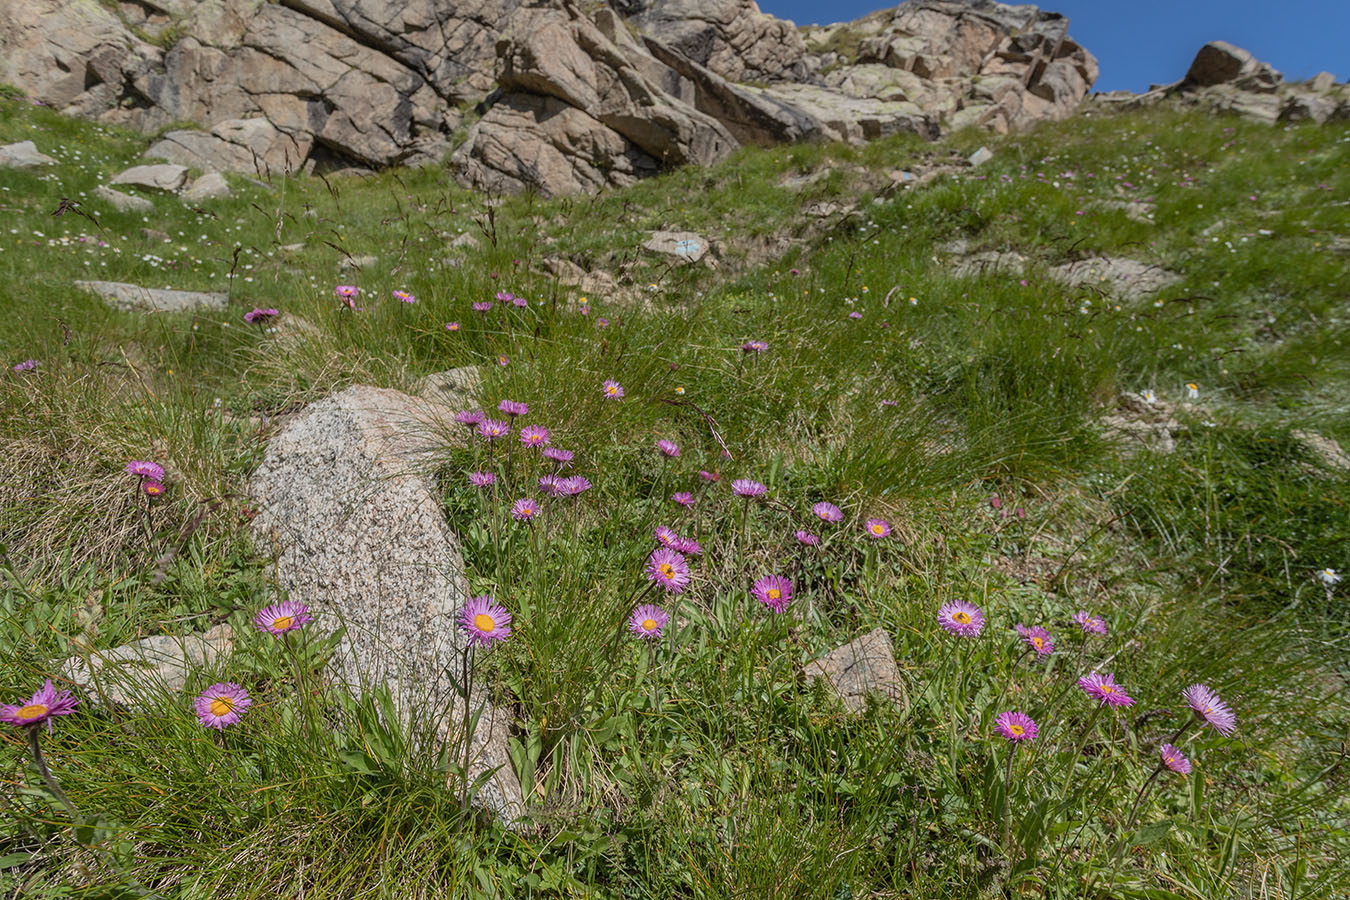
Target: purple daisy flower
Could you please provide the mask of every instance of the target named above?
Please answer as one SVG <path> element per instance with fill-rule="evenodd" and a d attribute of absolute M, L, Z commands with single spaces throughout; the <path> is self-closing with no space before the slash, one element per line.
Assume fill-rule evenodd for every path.
<path fill-rule="evenodd" d="M 510 360 L 508 356 L 504 354 L 497 356 L 497 361 L 498 365 L 504 367 L 508 365 Z"/>
<path fill-rule="evenodd" d="M 129 474 L 156 481 L 163 482 L 164 474 L 163 467 L 151 461 L 133 460 L 126 464 L 125 471 Z"/>
<path fill-rule="evenodd" d="M 527 403 L 509 400 L 502 400 L 498 407 L 499 411 L 511 417 L 528 414 L 529 408 Z"/>
<path fill-rule="evenodd" d="M 0 722 L 18 726 L 36 726 L 46 721 L 49 732 L 52 727 L 51 717 L 71 714 L 79 702 L 68 690 L 56 690 L 50 679 L 46 679 L 44 685 L 28 699 L 18 704 L 0 705 Z"/>
<path fill-rule="evenodd" d="M 793 589 L 791 582 L 787 578 L 777 575 L 770 575 L 759 579 L 753 583 L 752 594 L 755 599 L 777 613 L 783 612 L 792 599 Z"/>
<path fill-rule="evenodd" d="M 485 595 L 472 598 L 465 606 L 460 615 L 460 625 L 467 637 L 470 645 L 487 647 L 510 637 L 512 617 L 504 607 L 494 602 L 491 596 Z"/>
<path fill-rule="evenodd" d="M 687 508 L 692 506 L 694 501 L 692 493 L 683 491 L 673 493 L 670 499 L 674 502 L 682 506 Z"/>
<path fill-rule="evenodd" d="M 1038 736 L 1038 726 L 1034 720 L 1020 711 L 1011 711 L 1000 714 L 995 721 L 995 727 L 1002 736 L 1014 744 L 1033 741 Z"/>
<path fill-rule="evenodd" d="M 250 311 L 244 314 L 243 318 L 246 323 L 252 323 L 258 321 L 264 321 L 275 317 L 279 315 L 279 311 L 274 308 L 263 309 L 256 307 Z"/>
<path fill-rule="evenodd" d="M 288 600 L 281 603 L 268 606 L 259 611 L 254 618 L 254 624 L 258 629 L 274 635 L 280 635 L 293 630 L 297 630 L 313 620 L 307 605 L 298 601 Z"/>
<path fill-rule="evenodd" d="M 859 319 L 863 318 L 863 314 L 857 311 L 853 311 L 848 314 L 848 318 L 855 319 Z"/>
<path fill-rule="evenodd" d="M 943 605 L 938 612 L 939 625 L 949 633 L 962 637 L 973 638 L 979 636 L 984 626 L 984 617 L 980 608 L 974 604 L 957 600 Z"/>
<path fill-rule="evenodd" d="M 674 548 L 679 539 L 678 533 L 666 526 L 658 526 L 654 532 L 654 536 L 657 542 L 662 546 L 670 548 Z"/>
<path fill-rule="evenodd" d="M 702 554 L 701 544 L 696 540 L 691 538 L 681 537 L 676 540 L 672 548 L 681 554 L 698 556 Z"/>
<path fill-rule="evenodd" d="M 670 619 L 670 615 L 658 606 L 650 604 L 644 604 L 637 607 L 630 616 L 629 631 L 638 637 L 649 640 L 659 639 L 663 629 Z"/>
<path fill-rule="evenodd" d="M 1038 656 L 1047 656 L 1053 653 L 1054 647 L 1053 638 L 1047 630 L 1039 626 L 1027 627 L 1019 624 L 1015 628 L 1021 636 L 1024 642 L 1036 652 Z"/>
<path fill-rule="evenodd" d="M 354 309 L 359 293 L 359 288 L 351 285 L 337 285 L 334 290 L 335 296 L 347 306 Z"/>
<path fill-rule="evenodd" d="M 760 340 L 745 341 L 741 346 L 741 350 L 746 353 L 762 353 L 768 349 L 768 344 Z"/>
<path fill-rule="evenodd" d="M 609 321 L 606 317 L 601 317 L 597 319 L 596 324 L 599 327 L 606 327 L 609 325 Z"/>
<path fill-rule="evenodd" d="M 1177 748 L 1170 743 L 1162 745 L 1160 749 L 1160 755 L 1162 764 L 1174 772 L 1183 775 L 1188 775 L 1191 771 L 1191 761 Z"/>
<path fill-rule="evenodd" d="M 203 726 L 220 729 L 239 722 L 243 713 L 248 709 L 252 702 L 244 688 L 234 682 L 219 682 L 206 689 L 195 699 L 195 709 L 199 721 Z"/>
<path fill-rule="evenodd" d="M 739 496 L 750 498 L 760 497 L 767 494 L 767 486 L 759 482 L 749 479 L 737 479 L 733 481 L 731 486 L 734 493 Z"/>
<path fill-rule="evenodd" d="M 1217 694 L 1202 684 L 1193 684 L 1186 688 L 1183 695 L 1188 705 L 1194 710 L 1195 714 L 1222 736 L 1228 737 L 1236 728 L 1236 716 Z"/>
<path fill-rule="evenodd" d="M 496 481 L 496 475 L 492 472 L 474 471 L 469 473 L 469 480 L 474 486 L 482 488 L 493 485 Z"/>
<path fill-rule="evenodd" d="M 647 572 L 648 580 L 656 582 L 670 593 L 679 593 L 689 584 L 691 577 L 687 562 L 681 554 L 669 548 L 662 547 L 652 552 L 648 559 Z"/>
<path fill-rule="evenodd" d="M 717 472 L 711 472 L 704 470 L 700 470 L 699 475 L 702 480 L 708 483 L 715 483 L 720 481 L 721 475 Z"/>
<path fill-rule="evenodd" d="M 865 529 L 868 536 L 875 540 L 879 540 L 888 537 L 891 533 L 891 527 L 886 520 L 878 518 L 873 518 L 866 521 L 865 525 Z"/>
<path fill-rule="evenodd" d="M 1099 701 L 1102 705 L 1119 706 L 1134 706 L 1135 700 L 1127 694 L 1121 686 L 1115 683 L 1113 674 L 1093 672 L 1079 679 L 1077 683 L 1079 687 L 1091 697 Z"/>
<path fill-rule="evenodd" d="M 511 302 L 514 306 L 523 308 L 527 306 L 528 304 L 527 298 L 520 296 L 512 296 Z"/>
<path fill-rule="evenodd" d="M 546 495 L 554 497 L 560 496 L 561 492 L 560 486 L 562 479 L 555 475 L 550 474 L 539 477 L 538 482 L 540 491 Z"/>
<path fill-rule="evenodd" d="M 532 448 L 539 448 L 548 444 L 550 440 L 549 432 L 546 427 L 538 425 L 530 425 L 522 428 L 519 437 L 520 441 L 524 446 Z"/>
<path fill-rule="evenodd" d="M 462 325 L 457 321 L 453 321 L 445 324 L 445 330 L 452 332 L 456 332 L 460 330 Z"/>
<path fill-rule="evenodd" d="M 482 436 L 490 441 L 510 434 L 510 430 L 509 423 L 485 418 L 478 424 L 478 433 Z"/>
<path fill-rule="evenodd" d="M 495 294 L 495 300 L 503 302 L 510 302 L 515 299 L 513 293 L 506 291 L 500 291 Z"/>
<path fill-rule="evenodd" d="M 603 394 L 606 398 L 618 400 L 623 398 L 625 394 L 624 389 L 620 384 L 611 379 L 604 381 L 602 386 Z"/>
<path fill-rule="evenodd" d="M 141 491 L 148 497 L 152 499 L 158 498 L 165 492 L 166 488 L 161 482 L 148 479 L 141 481 Z"/>
<path fill-rule="evenodd" d="M 559 464 L 560 467 L 564 466 L 572 461 L 574 454 L 572 451 L 556 448 L 551 446 L 546 448 L 541 452 L 544 457 Z"/>
<path fill-rule="evenodd" d="M 39 364 L 33 359 L 28 359 L 12 366 L 12 371 L 19 372 L 31 371 L 37 368 Z"/>
<path fill-rule="evenodd" d="M 493 306 L 492 301 L 480 301 L 472 303 L 472 309 L 476 312 L 485 313 L 491 310 Z"/>
<path fill-rule="evenodd" d="M 678 458 L 680 455 L 679 447 L 674 442 L 663 439 L 656 442 L 656 446 L 659 451 L 667 457 L 672 458 Z"/>
<path fill-rule="evenodd" d="M 532 521 L 537 515 L 539 511 L 539 506 L 534 500 L 527 498 L 521 498 L 514 502 L 510 511 L 513 518 L 519 521 Z"/>
<path fill-rule="evenodd" d="M 592 485 L 586 477 L 578 475 L 574 475 L 560 480 L 560 490 L 563 495 L 571 497 L 577 496 L 585 491 L 590 489 Z"/>
<path fill-rule="evenodd" d="M 812 510 L 813 514 L 823 521 L 834 524 L 843 520 L 843 514 L 840 508 L 831 503 L 825 501 L 821 501 L 813 505 Z"/>
<path fill-rule="evenodd" d="M 402 290 L 393 290 L 392 294 L 395 299 L 405 303 L 412 304 L 416 303 L 417 301 L 415 296 L 409 292 Z"/>
<path fill-rule="evenodd" d="M 805 530 L 798 530 L 795 534 L 797 541 L 806 546 L 817 546 L 821 543 L 819 537 Z"/>
<path fill-rule="evenodd" d="M 454 417 L 456 422 L 467 427 L 473 427 L 478 425 L 485 420 L 484 412 L 478 411 L 464 410 L 456 413 Z"/>
<path fill-rule="evenodd" d="M 1104 635 L 1108 634 L 1108 626 L 1104 619 L 1100 617 L 1088 614 L 1087 610 L 1079 610 L 1073 617 L 1074 621 L 1079 624 L 1084 634 L 1093 633 Z"/>

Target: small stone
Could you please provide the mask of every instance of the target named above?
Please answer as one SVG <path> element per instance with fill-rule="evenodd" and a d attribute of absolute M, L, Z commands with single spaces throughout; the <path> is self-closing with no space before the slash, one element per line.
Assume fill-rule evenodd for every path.
<path fill-rule="evenodd" d="M 100 186 L 94 190 L 95 196 L 105 201 L 118 211 L 125 212 L 146 213 L 153 212 L 155 208 L 153 202 L 145 198 L 123 193 L 106 186 Z"/>
<path fill-rule="evenodd" d="M 1328 72 L 1322 71 L 1308 81 L 1308 85 L 1311 90 L 1317 93 L 1324 93 L 1331 90 L 1336 84 L 1335 76 Z"/>
<path fill-rule="evenodd" d="M 231 191 L 227 182 L 220 173 L 211 172 L 203 175 L 193 181 L 192 185 L 182 192 L 182 197 L 184 201 L 195 203 L 211 199 L 217 199 L 231 196 Z"/>
<path fill-rule="evenodd" d="M 150 228 L 141 228 L 140 233 L 145 240 L 161 243 L 168 242 L 172 240 L 169 234 L 165 232 Z"/>
<path fill-rule="evenodd" d="M 804 673 L 811 678 L 825 677 L 850 712 L 859 713 L 865 709 L 867 693 L 878 692 L 900 708 L 905 706 L 905 694 L 896 663 L 891 639 L 884 629 L 878 628 L 806 664 Z"/>
<path fill-rule="evenodd" d="M 979 166 L 993 158 L 993 152 L 986 147 L 981 147 L 971 155 L 968 160 L 969 165 L 973 167 Z"/>
<path fill-rule="evenodd" d="M 101 281 L 76 281 L 74 286 L 101 295 L 110 305 L 122 310 L 165 311 L 169 312 L 203 308 L 223 309 L 227 304 L 228 296 L 224 293 L 151 289 L 132 284 Z"/>
<path fill-rule="evenodd" d="M 1292 431 L 1292 436 L 1301 442 L 1324 468 L 1342 471 L 1350 471 L 1350 457 L 1336 440 L 1310 431 L 1302 430 Z"/>
<path fill-rule="evenodd" d="M 124 185 L 168 192 L 176 192 L 185 184 L 189 170 L 182 165 L 164 164 L 136 166 L 121 172 L 111 180 L 111 184 Z"/>
<path fill-rule="evenodd" d="M 459 235 L 449 242 L 448 246 L 453 249 L 466 248 L 475 249 L 480 246 L 478 240 L 471 234 L 466 232 Z"/>
<path fill-rule="evenodd" d="M 362 269 L 374 266 L 378 263 L 379 257 L 375 255 L 363 255 L 361 256 L 346 256 L 339 262 L 339 268 L 344 271 L 352 269 Z"/>
<path fill-rule="evenodd" d="M 687 232 L 657 231 L 642 245 L 647 250 L 676 258 L 682 261 L 693 263 L 702 260 L 709 250 L 709 245 L 706 239 L 697 233 Z"/>
<path fill-rule="evenodd" d="M 61 667 L 60 676 L 85 689 L 88 695 L 118 706 L 130 708 L 153 709 L 162 707 L 166 695 L 182 694 L 195 671 L 212 668 L 218 659 L 229 655 L 233 647 L 231 626 L 222 623 L 201 634 L 151 636 L 113 649 L 90 652 L 87 657 L 70 657 Z"/>
<path fill-rule="evenodd" d="M 37 151 L 34 141 L 22 141 L 0 147 L 0 168 L 26 168 L 56 164 L 56 160 Z"/>

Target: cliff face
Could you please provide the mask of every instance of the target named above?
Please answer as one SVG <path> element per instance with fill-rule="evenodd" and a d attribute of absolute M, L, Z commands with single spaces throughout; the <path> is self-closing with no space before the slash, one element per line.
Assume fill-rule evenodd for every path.
<path fill-rule="evenodd" d="M 817 138 L 859 141 L 904 131 L 932 137 L 950 128 L 975 125 L 1001 131 L 1071 114 L 1096 78 L 1096 60 L 1069 38 L 1063 16 L 984 0 L 916 0 L 852 23 L 802 30 L 761 12 L 752 0 L 625 0 L 588 12 L 561 0 L 526 6 L 518 0 L 125 0 L 115 10 L 95 0 L 0 0 L 0 77 L 62 111 L 146 130 L 188 120 L 207 130 L 171 132 L 151 153 L 199 168 L 292 170 L 310 164 L 384 165 L 440 160 L 466 109 L 477 103 L 485 112 L 453 159 L 457 177 L 481 188 L 568 192 L 622 184 L 670 166 L 718 161 L 739 146 Z"/>

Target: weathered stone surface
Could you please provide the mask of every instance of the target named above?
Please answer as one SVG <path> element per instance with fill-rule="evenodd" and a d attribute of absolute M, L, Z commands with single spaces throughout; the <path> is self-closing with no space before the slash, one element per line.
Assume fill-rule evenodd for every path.
<path fill-rule="evenodd" d="M 1280 76 L 1267 65 L 1254 58 L 1249 52 L 1224 41 L 1214 41 L 1204 45 L 1196 54 L 1183 80 L 1182 85 L 1200 87 L 1236 82 L 1242 79 L 1252 78 L 1278 82 Z"/>
<path fill-rule="evenodd" d="M 1325 469 L 1346 472 L 1350 472 L 1350 457 L 1337 441 L 1329 437 L 1313 432 L 1305 430 L 1297 430 L 1292 433 L 1293 437 L 1305 445 L 1311 453 Z"/>
<path fill-rule="evenodd" d="M 1181 281 L 1181 276 L 1157 265 L 1152 265 L 1126 258 L 1114 257 L 1096 257 L 1088 259 L 1054 266 L 1048 271 L 1051 277 L 1071 285 L 1094 288 L 1127 299 L 1142 299 Z"/>
<path fill-rule="evenodd" d="M 120 173 L 113 178 L 110 183 L 116 185 L 126 185 L 167 192 L 176 192 L 185 184 L 189 172 L 185 166 L 169 164 L 135 166 Z"/>
<path fill-rule="evenodd" d="M 481 375 L 477 367 L 467 366 L 430 374 L 422 379 L 418 386 L 417 395 L 457 410 L 470 408 L 475 402 L 481 383 Z"/>
<path fill-rule="evenodd" d="M 632 21 L 642 31 L 717 74 L 732 81 L 800 80 L 811 73 L 805 43 L 792 23 L 762 13 L 754 0 L 652 0 L 641 4 Z"/>
<path fill-rule="evenodd" d="M 107 202 L 119 211 L 146 213 L 153 212 L 155 208 L 153 202 L 146 198 L 132 195 L 117 191 L 105 185 L 100 185 L 94 192 L 95 196 Z"/>
<path fill-rule="evenodd" d="M 232 627 L 223 623 L 203 633 L 179 636 L 161 635 L 144 638 L 119 647 L 69 658 L 61 667 L 60 676 L 85 689 L 88 695 L 115 705 L 131 708 L 156 709 L 163 705 L 165 697 L 182 694 L 194 674 L 204 670 L 209 673 L 220 659 L 229 655 L 233 647 Z"/>
<path fill-rule="evenodd" d="M 986 147 L 980 147 L 967 160 L 970 166 L 975 167 L 979 166 L 993 158 L 993 152 Z"/>
<path fill-rule="evenodd" d="M 181 196 L 184 201 L 192 203 L 199 203 L 206 200 L 223 198 L 231 196 L 231 191 L 228 184 L 222 175 L 216 172 L 209 172 L 194 180 L 192 184 L 182 192 Z"/>
<path fill-rule="evenodd" d="M 878 693 L 901 709 L 905 703 L 905 693 L 895 660 L 891 639 L 884 629 L 878 628 L 805 665 L 805 674 L 812 678 L 825 678 L 850 712 L 859 713 L 865 709 L 867 694 Z"/>
<path fill-rule="evenodd" d="M 709 251 L 708 241 L 697 233 L 691 232 L 657 231 L 643 245 L 644 249 L 672 257 L 680 261 L 693 263 L 702 260 Z"/>
<path fill-rule="evenodd" d="M 223 309 L 229 300 L 225 293 L 151 289 L 132 284 L 102 281 L 76 281 L 74 286 L 101 295 L 111 306 L 125 310 L 158 311 L 171 312 L 203 308 Z"/>
<path fill-rule="evenodd" d="M 261 549 L 275 553 L 277 579 L 284 589 L 319 612 L 313 628 L 345 627 L 329 676 L 352 689 L 387 684 L 400 711 L 445 714 L 439 734 L 424 737 L 446 741 L 462 723 L 466 705 L 447 674 L 458 671 L 465 640 L 454 622 L 469 595 L 458 542 L 445 520 L 432 470 L 444 441 L 456 434 L 449 407 L 391 390 L 358 385 L 309 406 L 273 437 L 247 489 L 259 511 L 251 526 Z M 479 800 L 497 815 L 511 822 L 521 813 L 521 794 L 505 748 L 509 718 L 490 706 L 485 709 L 474 734 L 472 774 L 500 767 L 484 786 Z M 475 710 L 484 699 L 473 697 Z"/>
<path fill-rule="evenodd" d="M 814 123 L 819 134 L 827 139 L 856 143 L 901 133 L 918 134 L 926 138 L 936 138 L 939 132 L 935 120 L 912 102 L 850 96 L 839 91 L 813 84 L 785 82 L 758 89 L 746 88 L 787 107 Z"/>
<path fill-rule="evenodd" d="M 7 168 L 26 168 L 56 164 L 56 160 L 38 151 L 33 141 L 23 141 L 6 145 L 0 147 L 0 167 Z"/>
<path fill-rule="evenodd" d="M 253 174 L 265 177 L 274 174 L 285 174 L 298 170 L 307 158 L 314 143 L 313 136 L 303 132 L 294 135 L 283 133 L 264 117 L 247 119 L 231 119 L 218 123 L 208 132 L 185 130 L 169 132 L 145 152 L 146 158 L 159 159 L 201 170 Z"/>

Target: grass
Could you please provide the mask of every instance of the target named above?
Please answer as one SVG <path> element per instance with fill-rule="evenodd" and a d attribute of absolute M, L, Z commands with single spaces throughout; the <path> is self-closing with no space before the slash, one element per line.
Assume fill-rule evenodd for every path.
<path fill-rule="evenodd" d="M 1344 567 L 1350 481 L 1292 436 L 1300 428 L 1350 442 L 1345 259 L 1350 133 L 1343 124 L 1280 127 L 1164 110 L 1070 120 L 1007 139 L 960 133 L 934 148 L 908 139 L 748 150 L 714 169 L 685 169 L 599 197 L 487 199 L 454 187 L 440 170 L 390 171 L 367 178 L 230 179 L 235 195 L 195 210 L 164 196 L 149 217 L 112 212 L 92 191 L 138 157 L 144 139 L 0 100 L 0 142 L 30 138 L 61 163 L 49 171 L 0 171 L 0 360 L 40 365 L 0 377 L 0 692 L 25 697 L 70 654 L 229 621 L 241 639 L 232 658 L 144 710 L 111 712 L 88 700 L 42 741 L 54 775 L 86 820 L 77 828 L 38 778 L 16 728 L 1 742 L 0 886 L 16 896 L 616 897 L 1320 897 L 1345 893 L 1346 612 L 1343 588 L 1322 586 L 1317 569 Z M 473 593 L 494 593 L 515 615 L 513 638 L 480 660 L 480 675 L 515 720 L 512 760 L 531 801 L 526 826 L 514 832 L 460 811 L 455 756 L 420 748 L 380 695 L 296 690 L 320 680 L 325 645 L 276 642 L 247 623 L 277 593 L 265 552 L 249 543 L 243 486 L 281 416 L 352 382 L 411 389 L 426 373 L 478 365 L 483 403 L 523 399 L 595 486 L 572 506 L 549 505 L 548 535 L 518 526 L 465 480 L 484 460 L 480 443 L 447 445 L 440 472 L 446 513 L 460 538 Z M 678 636 L 654 650 L 612 637 L 632 606 L 656 525 L 699 536 L 705 550 L 677 607 Z M 852 715 L 800 665 L 878 626 L 894 641 L 901 696 Z M 1131 301 L 1049 280 L 1049 267 L 1087 254 L 1124 255 L 1173 269 L 1183 280 L 1157 297 Z M 1193 729 L 1180 741 L 1196 772 L 1158 780 L 1130 817 L 1160 743 L 1184 721 L 1180 690 L 1199 680 L 1218 690 L 1240 716 L 1232 738 Z M 80 277 L 229 292 L 227 310 L 163 315 L 115 312 L 70 284 Z M 1120 445 L 1101 426 L 1121 391 L 1154 390 L 1182 427 L 1172 454 Z M 246 684 L 256 703 L 240 724 L 214 736 L 195 724 L 190 697 L 219 677 Z M 714 242 L 716 266 L 679 266 L 640 249 L 649 231 L 694 229 Z M 984 145 L 992 162 L 895 192 L 883 174 Z M 946 247 L 959 238 L 976 250 L 1015 248 L 1032 259 L 1026 271 L 954 275 Z M 1094 666 L 1113 672 L 1139 704 L 1096 718 L 1073 680 Z M 124 463 L 153 457 L 170 473 L 149 533 Z M 990 620 L 979 639 L 962 643 L 937 628 L 937 609 L 955 598 L 979 603 Z M 1012 761 L 992 719 L 1009 708 L 1032 714 L 1042 734 Z M 773 571 L 791 578 L 798 594 L 785 617 L 755 607 L 750 582 Z M 548 273 L 555 259 L 614 276 L 614 294 L 588 297 Z M 1043 663 L 1023 658 L 1013 624 L 1045 624 L 1060 646 Z M 726 485 L 740 476 L 765 482 L 771 501 L 748 507 Z M 1108 618 L 1107 637 L 1083 637 L 1070 617 L 1083 608 Z M 811 521 L 810 504 L 825 498 L 846 510 L 838 528 Z M 502 289 L 528 298 L 528 307 L 469 308 Z M 863 538 L 861 522 L 879 515 L 896 529 L 885 542 Z M 334 283 L 362 288 L 361 313 L 333 301 Z M 253 307 L 281 309 L 274 331 L 241 321 Z M 1148 201 L 1152 223 L 1127 217 L 1120 199 Z M 827 168 L 831 174 L 796 192 L 781 180 Z M 681 445 L 680 461 L 664 462 L 652 448 L 661 437 Z M 692 512 L 667 501 L 677 488 L 696 493 Z M 626 386 L 621 403 L 601 396 L 606 377 Z M 825 538 L 817 551 L 796 543 L 798 528 Z M 807 209 L 825 199 L 841 210 L 821 220 Z"/>

